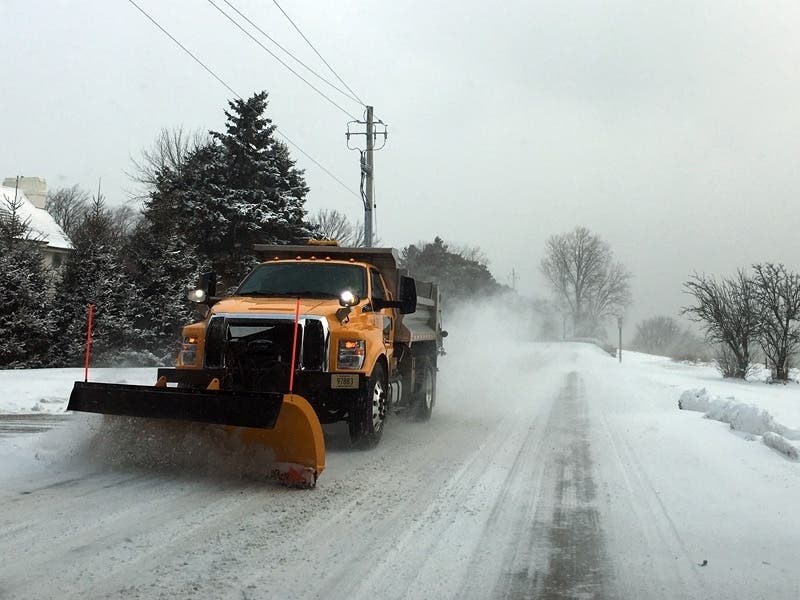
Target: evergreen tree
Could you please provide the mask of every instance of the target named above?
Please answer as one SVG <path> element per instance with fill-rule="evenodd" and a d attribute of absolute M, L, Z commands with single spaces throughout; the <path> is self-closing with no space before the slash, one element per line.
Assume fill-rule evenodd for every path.
<path fill-rule="evenodd" d="M 176 232 L 199 259 L 207 261 L 220 275 L 225 285 L 236 285 L 254 263 L 252 247 L 255 243 L 301 243 L 311 236 L 311 228 L 305 221 L 304 203 L 308 190 L 301 170 L 297 169 L 285 145 L 274 138 L 276 128 L 264 114 L 267 107 L 267 92 L 261 92 L 246 100 L 230 101 L 225 132 L 211 132 L 210 141 L 190 151 L 180 165 L 165 165 L 156 178 L 155 188 L 145 203 L 145 217 L 153 223 L 174 222 L 177 227 Z"/>
<path fill-rule="evenodd" d="M 80 365 L 84 354 L 88 304 L 95 304 L 92 350 L 93 361 L 97 364 L 115 365 L 137 345 L 137 334 L 133 321 L 136 308 L 140 303 L 136 288 L 128 280 L 121 257 L 122 240 L 119 236 L 110 212 L 106 209 L 102 197 L 95 200 L 81 223 L 77 226 L 72 240 L 74 249 L 67 259 L 62 278 L 56 285 L 56 304 L 55 315 L 59 333 L 58 342 L 54 344 L 51 363 L 61 365 Z"/>
<path fill-rule="evenodd" d="M 50 316 L 51 305 L 49 272 L 44 264 L 39 242 L 31 238 L 27 223 L 18 215 L 22 200 L 4 199 L 0 208 L 0 274 L 0 306 L 0 367 L 24 368 L 39 367 L 44 364 L 54 331 L 54 326 Z"/>
<path fill-rule="evenodd" d="M 253 243 L 281 244 L 302 242 L 312 234 L 304 219 L 306 213 L 303 207 L 308 190 L 301 170 L 296 169 L 286 146 L 274 137 L 276 128 L 270 119 L 264 116 L 267 106 L 267 92 L 260 92 L 246 100 L 237 99 L 229 103 L 230 110 L 225 112 L 227 121 L 225 133 L 212 132 L 211 137 L 221 146 L 223 163 L 222 176 L 217 193 L 222 202 L 228 227 L 223 242 L 224 250 L 211 258 L 220 272 L 233 276 L 233 281 L 238 281 L 253 263 L 252 248 Z"/>
<path fill-rule="evenodd" d="M 501 292 L 504 287 L 498 284 L 483 260 L 475 257 L 475 251 L 455 251 L 437 235 L 433 242 L 410 245 L 404 249 L 401 256 L 403 265 L 417 279 L 436 282 L 439 286 L 443 298 L 447 300 L 464 299 L 479 295 Z"/>
<path fill-rule="evenodd" d="M 193 319 L 195 306 L 186 299 L 186 292 L 196 284 L 201 270 L 199 261 L 186 240 L 176 233 L 177 227 L 156 223 L 146 219 L 139 223 L 130 240 L 126 254 L 130 262 L 128 266 L 132 282 L 142 300 L 135 309 L 134 321 L 139 340 L 138 347 L 149 352 L 160 363 L 171 363 L 181 343 L 181 328 Z"/>

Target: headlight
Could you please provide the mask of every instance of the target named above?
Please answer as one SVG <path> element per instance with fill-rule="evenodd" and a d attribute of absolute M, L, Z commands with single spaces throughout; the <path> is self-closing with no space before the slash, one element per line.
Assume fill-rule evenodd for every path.
<path fill-rule="evenodd" d="M 192 302 L 198 303 L 202 303 L 206 301 L 207 295 L 204 289 L 195 289 L 187 292 L 187 298 Z"/>
<path fill-rule="evenodd" d="M 340 305 L 343 307 L 352 307 L 356 305 L 361 301 L 358 295 L 349 290 L 341 292 L 340 299 Z"/>
<path fill-rule="evenodd" d="M 179 357 L 179 364 L 186 366 L 195 366 L 197 359 L 197 338 L 191 337 L 185 337 Z"/>
<path fill-rule="evenodd" d="M 338 346 L 338 367 L 341 369 L 361 369 L 364 363 L 366 342 L 363 340 L 340 340 Z"/>

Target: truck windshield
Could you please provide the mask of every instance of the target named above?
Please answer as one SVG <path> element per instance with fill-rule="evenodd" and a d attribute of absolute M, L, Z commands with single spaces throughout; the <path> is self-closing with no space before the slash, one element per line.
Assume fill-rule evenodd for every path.
<path fill-rule="evenodd" d="M 276 262 L 258 265 L 237 289 L 236 295 L 256 296 L 334 298 L 338 298 L 343 291 L 350 291 L 362 298 L 366 296 L 366 270 L 361 266 L 329 263 Z"/>

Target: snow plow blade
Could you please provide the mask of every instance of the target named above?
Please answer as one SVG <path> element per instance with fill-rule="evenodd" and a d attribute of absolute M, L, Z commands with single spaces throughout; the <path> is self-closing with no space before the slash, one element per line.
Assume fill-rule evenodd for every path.
<path fill-rule="evenodd" d="M 202 390 L 155 386 L 75 382 L 66 410 L 112 415 L 199 422 L 226 426 L 226 430 L 246 446 L 266 447 L 274 452 L 274 473 L 286 484 L 312 488 L 325 466 L 325 449 L 323 432 L 315 411 L 305 399 L 295 394 L 208 389 Z"/>
<path fill-rule="evenodd" d="M 227 428 L 239 436 L 244 445 L 254 445 L 272 448 L 275 454 L 275 472 L 281 481 L 292 486 L 313 487 L 319 475 L 325 467 L 325 450 L 324 437 L 321 425 L 312 406 L 301 396 L 294 394 L 284 394 L 276 425 L 271 429 L 265 429 L 233 427 Z"/>

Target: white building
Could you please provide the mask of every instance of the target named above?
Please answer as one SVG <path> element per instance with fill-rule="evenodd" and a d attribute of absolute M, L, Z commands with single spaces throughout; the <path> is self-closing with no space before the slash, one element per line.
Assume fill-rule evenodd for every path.
<path fill-rule="evenodd" d="M 25 177 L 5 179 L 0 187 L 0 212 L 8 212 L 8 208 L 13 205 L 15 199 L 21 203 L 18 210 L 19 219 L 23 222 L 27 222 L 30 232 L 30 237 L 42 246 L 46 264 L 52 268 L 58 268 L 73 247 L 71 241 L 49 213 L 44 209 L 47 189 L 45 180 L 40 178 Z"/>

